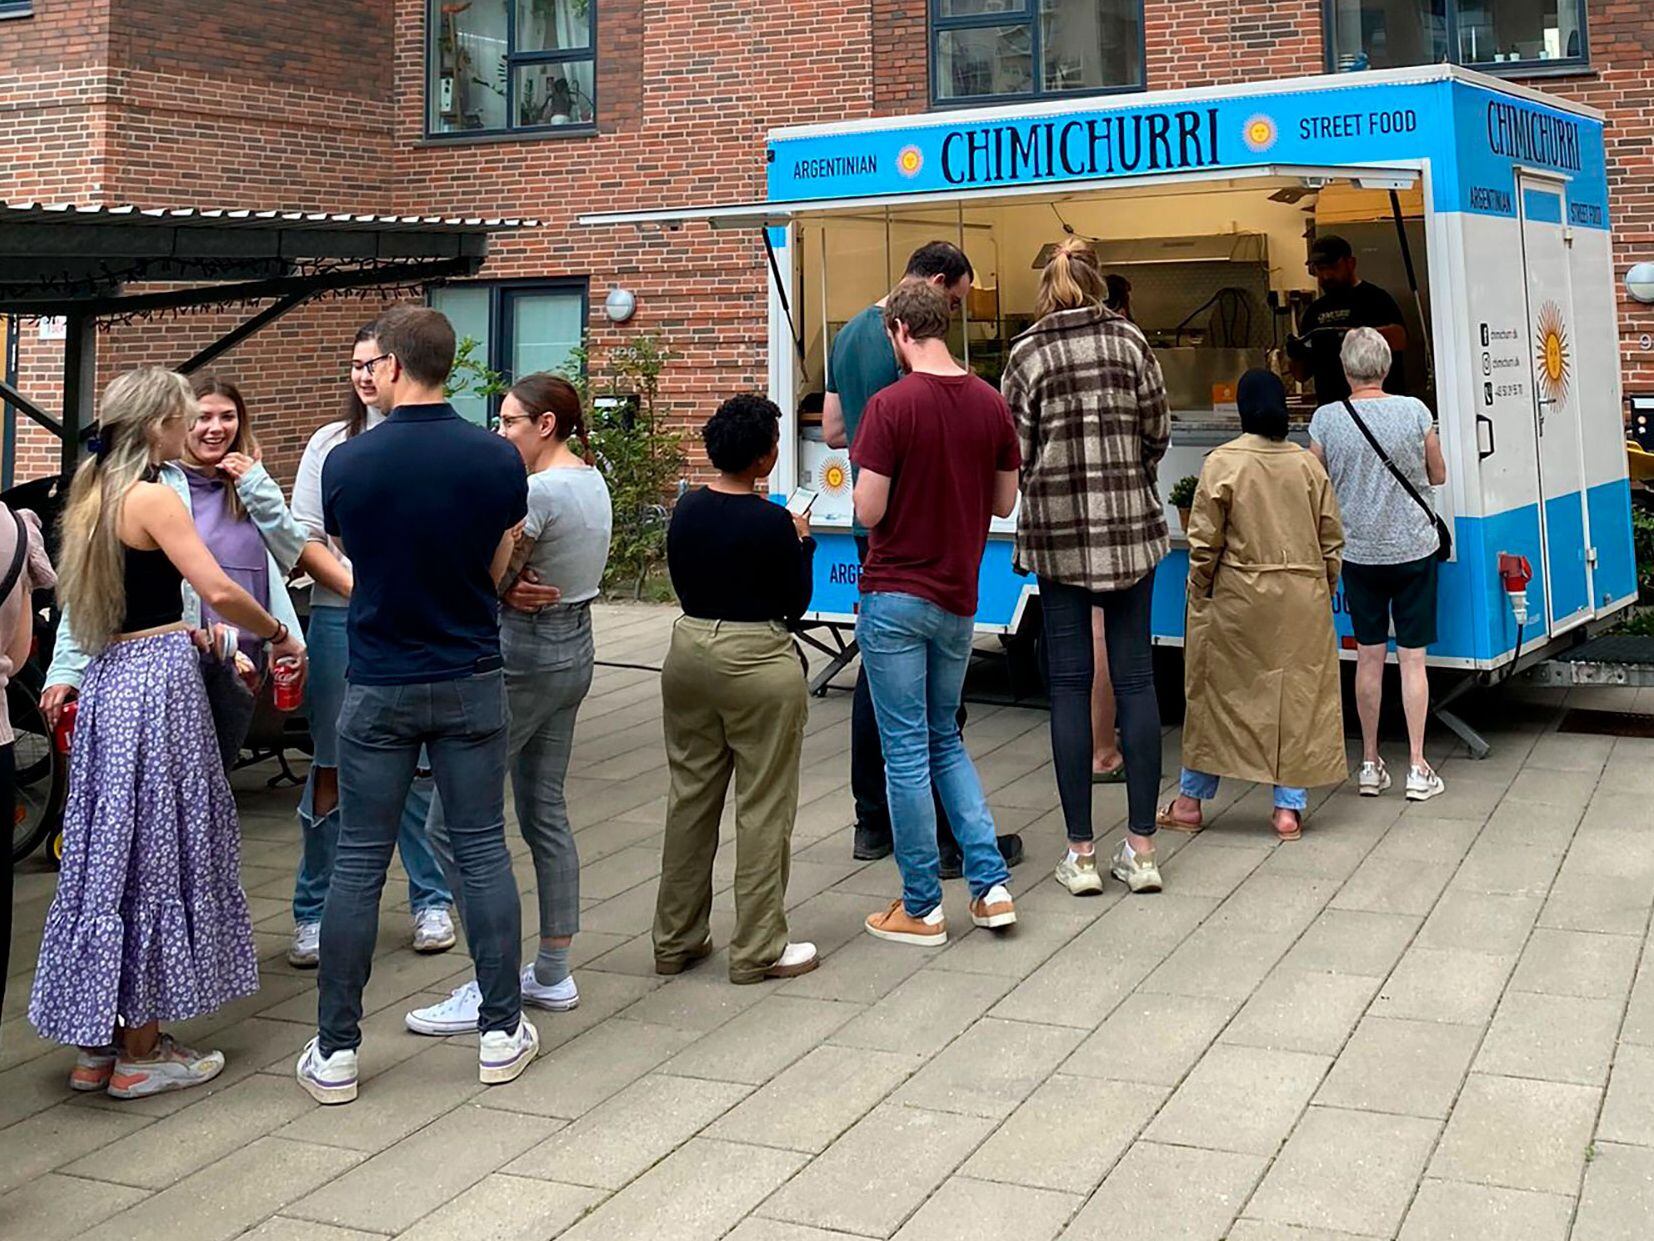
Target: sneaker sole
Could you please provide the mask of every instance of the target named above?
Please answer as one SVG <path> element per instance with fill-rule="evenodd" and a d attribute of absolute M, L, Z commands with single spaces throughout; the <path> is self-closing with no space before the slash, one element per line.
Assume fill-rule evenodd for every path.
<path fill-rule="evenodd" d="M 1135 880 L 1129 877 L 1118 868 L 1112 868 L 1111 873 L 1113 877 L 1123 883 L 1133 894 L 1150 893 L 1157 893 L 1162 891 L 1163 883 L 1159 880 Z"/>
<path fill-rule="evenodd" d="M 288 964 L 292 967 L 298 969 L 313 970 L 319 968 L 319 956 L 300 956 L 289 953 L 286 959 Z"/>
<path fill-rule="evenodd" d="M 1013 925 L 1017 922 L 1017 915 L 1013 910 L 984 917 L 973 913 L 972 918 L 974 925 L 981 928 L 998 929 Z"/>
<path fill-rule="evenodd" d="M 862 861 L 877 861 L 889 856 L 893 853 L 893 846 L 886 846 L 881 848 L 853 848 L 852 853 L 853 860 Z"/>
<path fill-rule="evenodd" d="M 884 930 L 864 923 L 865 930 L 874 937 L 891 942 L 922 947 L 939 947 L 947 944 L 947 935 L 945 930 L 937 934 L 925 935 L 915 933 Z"/>
<path fill-rule="evenodd" d="M 762 972 L 750 975 L 730 975 L 730 982 L 734 985 L 753 985 L 772 980 L 781 980 L 801 976 L 817 969 L 821 959 L 817 956 L 803 962 L 787 966 L 775 965 Z"/>
<path fill-rule="evenodd" d="M 568 1000 L 554 1000 L 537 998 L 524 991 L 521 997 L 523 1004 L 554 1012 L 564 1012 L 571 1011 L 578 1007 L 580 1002 L 578 995 Z"/>
<path fill-rule="evenodd" d="M 453 1023 L 439 1023 L 418 1018 L 411 1012 L 405 1016 L 405 1026 L 412 1033 L 433 1037 L 445 1037 L 476 1033 L 477 1025 L 475 1020 L 465 1024 Z"/>
<path fill-rule="evenodd" d="M 485 1085 L 507 1084 L 517 1079 L 535 1058 L 540 1047 L 537 1040 L 509 1061 L 502 1064 L 479 1064 L 479 1081 Z"/>
<path fill-rule="evenodd" d="M 1100 875 L 1096 873 L 1084 879 L 1077 879 L 1072 882 L 1065 880 L 1062 876 L 1053 874 L 1053 879 L 1073 896 L 1100 895 L 1105 891 L 1105 885 Z"/>
<path fill-rule="evenodd" d="M 325 1106 L 346 1104 L 356 1100 L 358 1092 L 358 1084 L 356 1080 L 336 1085 L 325 1083 L 308 1076 L 301 1070 L 296 1073 L 297 1079 L 302 1088 L 318 1103 Z"/>
<path fill-rule="evenodd" d="M 450 936 L 446 941 L 422 944 L 415 942 L 412 949 L 417 953 L 428 955 L 440 954 L 453 948 L 457 942 L 457 936 Z"/>
<path fill-rule="evenodd" d="M 201 1077 L 184 1080 L 173 1078 L 148 1078 L 142 1085 L 131 1088 L 117 1086 L 112 1075 L 107 1091 L 108 1096 L 119 1100 L 133 1100 L 204 1085 L 215 1079 L 226 1067 L 221 1063 L 210 1073 Z"/>
<path fill-rule="evenodd" d="M 1407 801 L 1416 803 L 1430 800 L 1446 792 L 1444 787 L 1434 789 L 1419 791 L 1408 790 L 1405 796 Z"/>
<path fill-rule="evenodd" d="M 102 1092 L 107 1090 L 112 1073 L 112 1069 L 109 1074 L 105 1074 L 100 1080 L 70 1078 L 69 1087 L 72 1091 L 82 1093 Z"/>

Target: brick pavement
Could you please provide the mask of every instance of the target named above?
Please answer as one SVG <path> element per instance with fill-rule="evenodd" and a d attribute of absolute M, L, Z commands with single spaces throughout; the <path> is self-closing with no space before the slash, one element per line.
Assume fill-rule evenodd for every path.
<path fill-rule="evenodd" d="M 474 1038 L 422 1039 L 401 1030 L 405 1009 L 439 998 L 469 975 L 465 957 L 411 953 L 404 889 L 388 884 L 356 1105 L 320 1110 L 292 1083 L 292 1063 L 314 1020 L 313 978 L 284 965 L 295 834 L 292 791 L 267 792 L 261 771 L 241 774 L 245 873 L 263 959 L 262 993 L 180 1030 L 191 1041 L 223 1047 L 230 1066 L 213 1087 L 124 1105 L 65 1091 L 67 1054 L 35 1039 L 20 1015 L 53 877 L 31 862 L 18 878 L 18 930 L 0 1058 L 0 1235 L 44 1241 L 59 1237 L 353 1241 L 373 1237 L 827 1241 L 852 1237 L 1203 1241 L 1446 1241 L 1643 1241 L 1654 1217 L 1654 958 L 1644 961 L 1654 897 L 1654 741 L 1559 735 L 1554 697 L 1504 695 L 1481 708 L 1497 749 L 1487 762 L 1445 757 L 1449 794 L 1421 808 L 1341 790 L 1319 798 L 1301 843 L 1273 844 L 1263 792 L 1245 789 L 1196 840 L 1164 839 L 1164 895 L 1074 900 L 1047 877 L 1062 838 L 1042 711 L 975 708 L 967 737 L 1000 823 L 1024 831 L 1031 860 L 1015 874 L 1022 923 L 1005 938 L 970 929 L 960 884 L 947 885 L 952 943 L 935 954 L 870 940 L 859 919 L 897 891 L 893 864 L 850 860 L 846 695 L 815 702 L 808 730 L 789 904 L 795 935 L 821 945 L 823 968 L 790 983 L 734 988 L 721 958 L 673 980 L 653 976 L 648 939 L 666 784 L 653 674 L 606 666 L 583 710 L 570 793 L 584 861 L 584 928 L 575 949 L 583 1004 L 571 1014 L 534 1013 L 546 1052 L 517 1084 L 486 1090 L 476 1083 Z M 617 663 L 653 663 L 671 613 L 657 608 L 603 608 L 599 654 Z M 728 938 L 732 855 L 718 863 L 714 937 Z M 1119 824 L 1124 792 L 1098 788 L 1101 822 Z M 519 840 L 513 849 L 524 890 L 533 877 Z"/>

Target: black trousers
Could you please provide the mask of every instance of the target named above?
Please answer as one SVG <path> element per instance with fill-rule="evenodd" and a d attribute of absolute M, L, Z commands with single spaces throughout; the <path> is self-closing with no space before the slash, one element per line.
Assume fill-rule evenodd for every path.
<path fill-rule="evenodd" d="M 11 843 L 9 836 L 2 851 L 4 876 L 0 884 L 0 1019 L 4 1018 L 4 1007 L 6 979 L 8 973 L 12 940 L 14 887 Z M 0 746 L 0 821 L 11 826 L 15 821 L 16 789 L 13 744 Z"/>

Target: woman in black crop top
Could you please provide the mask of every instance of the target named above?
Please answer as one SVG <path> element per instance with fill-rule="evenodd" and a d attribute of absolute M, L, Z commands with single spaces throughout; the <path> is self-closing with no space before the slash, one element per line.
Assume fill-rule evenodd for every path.
<path fill-rule="evenodd" d="M 814 944 L 788 942 L 784 901 L 797 801 L 800 751 L 807 712 L 806 684 L 788 625 L 808 607 L 814 546 L 806 520 L 754 493 L 755 481 L 772 473 L 778 455 L 779 409 L 764 398 L 747 395 L 726 400 L 701 432 L 718 480 L 681 498 L 668 531 L 668 566 L 685 614 L 677 620 L 660 679 L 670 787 L 653 941 L 657 973 L 674 974 L 709 954 L 713 871 L 722 808 L 732 775 L 736 785 L 736 926 L 728 954 L 731 981 L 746 984 L 809 972 L 818 964 Z"/>
<path fill-rule="evenodd" d="M 195 406 L 187 380 L 171 372 L 149 367 L 119 376 L 102 396 L 98 441 L 77 472 L 64 514 L 60 590 L 76 641 L 94 656 L 81 685 L 65 815 L 62 876 L 46 924 L 30 1004 L 30 1018 L 42 1036 L 81 1047 L 69 1085 L 129 1099 L 201 1084 L 223 1070 L 222 1053 L 188 1050 L 160 1032 L 159 1024 L 199 1016 L 258 989 L 256 957 L 246 900 L 239 883 L 239 830 L 190 633 L 182 622 L 181 579 L 186 579 L 218 615 L 270 640 L 274 657 L 302 656 L 302 644 L 224 573 L 200 539 L 180 497 L 167 485 L 152 481 L 157 463 L 178 457 Z"/>

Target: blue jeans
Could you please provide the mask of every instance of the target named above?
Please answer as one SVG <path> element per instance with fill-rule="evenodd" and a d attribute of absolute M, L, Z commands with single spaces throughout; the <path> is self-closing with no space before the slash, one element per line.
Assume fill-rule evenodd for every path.
<path fill-rule="evenodd" d="M 362 993 L 369 979 L 377 934 L 380 897 L 422 746 L 427 750 L 446 813 L 449 838 L 462 886 L 465 929 L 482 994 L 479 1031 L 515 1031 L 520 1017 L 521 906 L 504 835 L 504 792 L 507 740 L 507 717 L 503 673 L 495 671 L 450 681 L 390 686 L 349 686 L 339 720 L 340 829 L 333 876 L 322 919 L 318 986 L 320 1047 L 324 1054 L 361 1044 Z"/>
<path fill-rule="evenodd" d="M 1181 769 L 1180 794 L 1202 802 L 1216 796 L 1220 782 L 1219 776 L 1192 770 L 1186 767 Z M 1274 789 L 1274 804 L 1276 808 L 1302 812 L 1307 808 L 1307 792 L 1305 788 L 1276 785 Z"/>
<path fill-rule="evenodd" d="M 298 810 L 302 837 L 302 851 L 293 900 L 293 914 L 296 924 L 320 921 L 332 873 L 339 829 L 338 808 L 318 818 L 313 809 L 315 769 L 338 767 L 338 721 L 346 689 L 345 673 L 348 657 L 346 629 L 347 608 L 321 605 L 312 609 L 306 636 L 310 663 L 306 689 L 306 706 L 314 749 L 312 767 Z M 417 776 L 411 786 L 403 811 L 397 843 L 407 875 L 410 907 L 415 912 L 452 905 L 452 894 L 425 833 L 435 783 L 427 776 Z M 420 768 L 429 768 L 422 758 Z"/>
<path fill-rule="evenodd" d="M 973 899 L 1010 876 L 997 845 L 993 820 L 973 765 L 963 744 L 957 718 L 975 628 L 972 617 L 955 615 L 923 599 L 900 593 L 863 594 L 856 634 L 868 680 L 883 750 L 895 856 L 902 876 L 904 908 L 911 916 L 924 917 L 939 905 L 942 897 L 932 784 L 938 792 L 963 855 L 963 871 Z"/>

